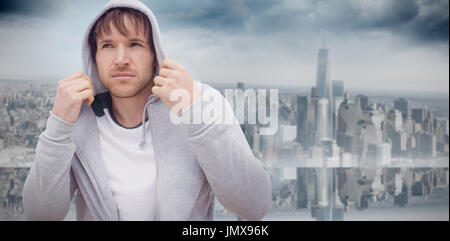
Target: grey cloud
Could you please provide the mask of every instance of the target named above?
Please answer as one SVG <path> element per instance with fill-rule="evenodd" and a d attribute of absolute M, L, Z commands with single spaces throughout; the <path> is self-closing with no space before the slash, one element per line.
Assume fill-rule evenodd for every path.
<path fill-rule="evenodd" d="M 155 11 L 162 22 L 170 23 L 171 26 L 176 25 L 180 27 L 191 26 L 227 31 L 244 30 L 249 20 L 282 1 L 280 0 L 242 0 L 188 1 L 151 1 L 143 1 L 146 3 Z"/>
<path fill-rule="evenodd" d="M 367 1 L 353 1 L 349 0 L 327 1 L 314 1 L 310 0 L 310 4 L 299 3 L 299 5 L 303 4 L 308 7 L 293 8 L 289 10 L 288 6 L 261 16 L 254 20 L 255 27 L 255 31 L 265 32 L 269 27 L 273 32 L 288 30 L 298 33 L 309 33 L 312 31 L 317 32 L 322 30 L 336 34 L 345 34 L 351 32 L 385 31 L 410 38 L 417 41 L 448 41 L 448 1 L 393 1 L 389 0 Z"/>
<path fill-rule="evenodd" d="M 421 40 L 436 40 L 448 43 L 449 37 L 449 0 L 423 0 L 421 6 L 421 12 L 411 23 L 406 26 L 406 31 L 413 35 Z"/>
<path fill-rule="evenodd" d="M 2 0 L 0 3 L 0 16 L 11 15 L 25 16 L 40 17 L 45 17 L 49 15 L 52 15 L 57 12 L 60 11 L 66 2 L 67 1 L 55 0 L 38 0 L 40 1 L 32 0 Z"/>
<path fill-rule="evenodd" d="M 174 28 L 189 26 L 229 32 L 239 34 L 275 34 L 286 31 L 290 31 L 296 34 L 307 34 L 323 30 L 337 34 L 351 32 L 385 31 L 404 36 L 420 41 L 448 41 L 448 0 L 379 0 L 375 1 L 365 0 L 306 0 L 302 1 L 282 0 L 225 0 L 223 1 L 183 1 L 183 3 L 162 1 L 146 1 L 150 6 L 155 8 L 162 22 Z"/>
<path fill-rule="evenodd" d="M 418 0 L 416 1 L 387 1 L 379 7 L 380 9 L 375 8 L 371 9 L 358 9 L 360 14 L 354 15 L 353 27 L 358 30 L 386 30 L 396 34 L 401 34 L 419 41 L 448 41 L 448 30 L 449 26 L 448 9 L 448 1 L 430 0 Z"/>
<path fill-rule="evenodd" d="M 161 23 L 163 30 L 190 27 L 194 27 L 240 35 L 271 35 L 288 32 L 297 36 L 313 34 L 317 35 L 324 31 L 337 35 L 351 33 L 362 33 L 374 31 L 383 31 L 406 37 L 412 40 L 423 42 L 448 42 L 449 16 L 449 0 L 305 0 L 298 1 L 292 0 L 173 0 L 169 1 L 161 0 L 143 0 L 143 2 L 153 9 Z M 73 5 L 82 5 L 85 9 L 101 3 L 84 0 L 1 0 L 0 5 L 0 20 L 6 20 L 5 16 L 14 15 L 18 16 L 47 17 L 61 12 L 66 9 L 69 2 Z"/>

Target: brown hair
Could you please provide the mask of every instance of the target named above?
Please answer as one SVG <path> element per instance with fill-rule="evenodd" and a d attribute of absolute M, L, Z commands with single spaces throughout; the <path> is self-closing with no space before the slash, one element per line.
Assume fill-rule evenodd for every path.
<path fill-rule="evenodd" d="M 152 34 L 152 27 L 147 16 L 143 13 L 137 10 L 129 8 L 120 7 L 110 9 L 103 14 L 96 22 L 93 26 L 90 32 L 88 40 L 91 52 L 91 56 L 95 64 L 95 58 L 97 50 L 97 38 L 103 34 L 111 35 L 111 23 L 117 31 L 121 34 L 125 36 L 129 36 L 129 32 L 125 25 L 124 19 L 127 17 L 133 23 L 135 32 L 138 33 L 143 30 L 145 35 L 148 37 L 148 43 L 152 51 L 156 51 L 154 49 Z"/>

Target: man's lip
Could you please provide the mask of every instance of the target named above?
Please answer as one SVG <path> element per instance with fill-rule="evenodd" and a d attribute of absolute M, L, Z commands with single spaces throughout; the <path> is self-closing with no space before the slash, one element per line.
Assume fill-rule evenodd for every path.
<path fill-rule="evenodd" d="M 127 73 L 115 73 L 117 74 L 113 74 L 112 77 L 135 77 L 135 75 Z"/>

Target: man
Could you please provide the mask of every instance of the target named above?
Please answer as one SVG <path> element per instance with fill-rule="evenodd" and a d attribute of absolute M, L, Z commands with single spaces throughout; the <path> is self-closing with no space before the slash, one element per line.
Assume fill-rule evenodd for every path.
<path fill-rule="evenodd" d="M 165 58 L 156 19 L 148 7 L 136 0 L 116 0 L 108 3 L 92 22 L 85 35 L 83 46 L 83 73 L 76 73 L 60 81 L 53 109 L 50 113 L 45 131 L 40 135 L 35 159 L 24 186 L 24 212 L 30 220 L 62 220 L 66 215 L 75 192 L 77 220 L 213 220 L 215 196 L 223 206 L 245 220 L 261 220 L 270 209 L 271 193 L 270 181 L 261 163 L 253 155 L 238 124 L 209 123 L 191 124 L 173 122 L 170 116 L 190 113 L 196 107 L 208 104 L 207 99 L 202 97 L 208 92 L 219 93 L 209 86 L 195 81 L 184 67 L 172 60 Z M 177 90 L 183 90 L 188 96 L 177 101 L 171 100 L 171 93 Z M 222 114 L 229 114 L 231 108 L 224 108 Z"/>

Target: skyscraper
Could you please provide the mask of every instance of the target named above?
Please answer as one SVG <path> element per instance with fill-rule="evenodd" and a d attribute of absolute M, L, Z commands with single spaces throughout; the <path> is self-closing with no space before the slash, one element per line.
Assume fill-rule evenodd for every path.
<path fill-rule="evenodd" d="M 369 101 L 368 96 L 362 95 L 361 94 L 356 97 L 359 101 L 361 106 L 361 110 L 368 110 L 369 105 Z"/>
<path fill-rule="evenodd" d="M 302 133 L 306 130 L 307 114 L 308 108 L 307 108 L 309 104 L 308 97 L 306 96 L 297 96 L 297 116 L 298 114 L 297 122 L 298 120 L 297 127 L 297 142 L 303 144 L 304 146 L 304 137 L 303 139 L 304 133 Z"/>
<path fill-rule="evenodd" d="M 412 114 L 411 116 L 412 118 L 415 122 L 421 124 L 422 126 L 425 120 L 426 114 L 426 109 L 424 108 L 415 108 L 417 109 L 412 109 Z"/>
<path fill-rule="evenodd" d="M 408 118 L 409 114 L 408 105 L 408 101 L 406 99 L 402 98 L 401 98 L 394 101 L 394 105 L 395 109 L 396 109 L 402 112 L 402 117 L 405 121 Z"/>
<path fill-rule="evenodd" d="M 335 138 L 337 137 L 337 133 L 338 116 L 338 112 L 340 105 L 344 100 L 344 81 L 342 80 L 333 80 L 332 83 L 332 90 L 333 102 L 329 104 L 333 105 L 332 107 L 333 113 L 331 113 L 333 120 L 333 136 L 331 137 Z"/>
<path fill-rule="evenodd" d="M 332 96 L 335 97 L 344 97 L 344 81 L 342 80 L 333 80 L 332 83 Z"/>
<path fill-rule="evenodd" d="M 403 117 L 402 112 L 396 109 L 392 109 L 394 110 L 389 111 L 387 118 L 390 122 L 394 131 L 396 132 L 402 130 L 403 128 Z"/>
<path fill-rule="evenodd" d="M 432 158 L 436 156 L 436 137 L 434 134 L 425 132 L 422 132 L 422 133 L 418 135 L 418 145 L 419 149 L 424 157 L 427 157 Z"/>
<path fill-rule="evenodd" d="M 316 81 L 316 93 L 315 93 L 318 98 L 327 98 L 330 104 L 332 101 L 332 92 L 329 75 L 329 51 L 330 50 L 322 48 L 324 49 L 319 49 L 318 56 L 317 66 Z"/>
<path fill-rule="evenodd" d="M 330 81 L 330 77 L 329 54 L 329 50 L 324 48 L 320 49 L 318 53 L 317 67 L 316 80 L 315 97 L 321 99 L 328 99 L 327 112 L 324 116 L 327 116 L 327 120 L 324 120 L 324 123 L 327 123 L 326 137 L 333 137 L 333 118 L 332 120 L 334 110 L 332 105 L 333 101 L 332 88 Z"/>
<path fill-rule="evenodd" d="M 315 111 L 314 104 L 310 102 L 308 96 L 298 96 L 297 99 L 298 116 L 297 133 L 297 142 L 301 143 L 304 148 L 309 148 L 314 144 L 315 130 Z"/>
<path fill-rule="evenodd" d="M 316 135 L 315 140 L 316 144 L 318 144 L 323 140 L 331 136 L 328 135 L 329 125 L 328 121 L 329 119 L 329 104 L 328 99 L 324 98 L 320 98 L 317 102 L 316 107 L 316 114 L 315 118 L 316 122 Z"/>
<path fill-rule="evenodd" d="M 238 82 L 236 88 L 239 89 L 245 90 L 245 83 L 241 82 Z"/>

